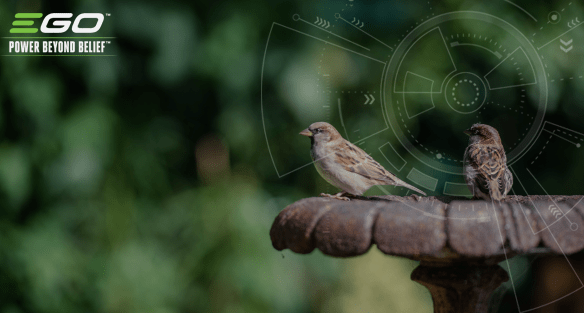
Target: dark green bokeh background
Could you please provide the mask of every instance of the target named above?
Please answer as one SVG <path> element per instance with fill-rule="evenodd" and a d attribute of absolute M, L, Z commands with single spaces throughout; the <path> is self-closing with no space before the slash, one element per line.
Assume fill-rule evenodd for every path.
<path fill-rule="evenodd" d="M 272 249 L 268 233 L 273 219 L 288 203 L 323 192 L 335 192 L 310 167 L 279 179 L 267 151 L 260 111 L 260 77 L 266 38 L 273 21 L 290 23 L 291 14 L 298 12 L 308 16 L 333 13 L 326 8 L 340 2 L 200 1 L 6 1 L 0 2 L 0 30 L 5 37 L 16 12 L 107 12 L 112 14 L 102 28 L 103 35 L 116 37 L 110 51 L 117 57 L 0 57 L 0 312 L 360 312 L 432 312 L 431 300 L 426 290 L 408 279 L 415 262 L 384 256 L 374 248 L 365 256 L 348 260 L 329 258 L 317 251 L 305 257 Z M 426 2 L 357 4 L 373 29 L 395 28 L 397 32 L 386 35 L 389 42 L 410 26 L 407 16 L 415 14 Z M 580 130 L 583 108 L 578 99 L 583 92 L 581 81 L 551 85 L 550 120 Z M 549 163 L 562 154 L 561 173 L 575 173 L 571 184 L 557 184 L 564 177 L 542 165 L 541 178 L 549 193 L 582 193 L 582 154 L 563 155 L 557 143 L 557 154 L 543 155 Z M 473 8 L 496 10 L 509 21 L 524 22 L 515 9 L 502 1 L 491 4 L 447 1 L 432 5 L 436 12 Z M 557 78 L 579 75 L 582 49 L 576 46 L 570 61 L 553 59 L 549 61 Z M 282 120 L 276 123 L 289 132 L 297 132 L 307 126 L 302 118 L 296 118 L 292 107 L 282 106 Z M 293 58 L 298 52 L 292 44 L 274 68 L 301 66 L 303 58 Z M 298 150 L 286 156 L 286 162 L 300 165 L 307 156 L 307 143 L 298 139 Z M 551 4 L 530 5 L 531 13 L 546 16 Z M 375 13 L 376 5 L 394 10 L 391 19 Z M 274 91 L 283 82 L 274 78 L 264 83 L 264 88 Z M 521 259 L 512 265 L 525 270 L 530 262 Z M 447 121 L 436 121 L 436 129 L 448 130 Z M 515 303 L 503 304 L 502 310 L 512 310 Z M 574 34 L 575 40 L 584 39 L 582 32 Z M 581 10 L 578 3 L 571 10 Z"/>

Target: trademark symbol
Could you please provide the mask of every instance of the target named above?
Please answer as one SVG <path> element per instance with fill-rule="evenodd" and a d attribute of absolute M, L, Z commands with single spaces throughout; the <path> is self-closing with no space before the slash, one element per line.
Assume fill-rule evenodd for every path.
<path fill-rule="evenodd" d="M 108 17 L 112 15 L 110 13 L 106 13 L 106 17 L 107 15 Z"/>
<path fill-rule="evenodd" d="M 112 42 L 108 41 L 105 43 L 109 44 Z"/>

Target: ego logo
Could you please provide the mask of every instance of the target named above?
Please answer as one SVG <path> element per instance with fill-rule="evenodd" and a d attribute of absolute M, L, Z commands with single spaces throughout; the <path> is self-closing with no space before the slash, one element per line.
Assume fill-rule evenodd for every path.
<path fill-rule="evenodd" d="M 77 16 L 73 22 L 72 31 L 75 33 L 96 33 L 101 27 L 104 20 L 104 15 L 100 13 L 82 13 Z M 74 15 L 71 13 L 51 13 L 44 18 L 40 28 L 42 33 L 63 33 L 67 31 L 71 25 L 71 21 L 62 19 L 69 19 Z M 15 26 L 31 26 L 34 24 L 34 20 L 23 20 L 26 19 L 38 19 L 42 17 L 43 13 L 18 13 L 14 15 L 17 20 L 15 20 L 12 25 Z M 10 33 L 37 33 L 39 29 L 28 27 L 15 27 L 10 29 Z M 79 27 L 80 22 L 84 19 L 97 19 L 95 26 L 88 28 Z M 59 19 L 52 22 L 52 26 L 48 24 L 54 19 Z"/>

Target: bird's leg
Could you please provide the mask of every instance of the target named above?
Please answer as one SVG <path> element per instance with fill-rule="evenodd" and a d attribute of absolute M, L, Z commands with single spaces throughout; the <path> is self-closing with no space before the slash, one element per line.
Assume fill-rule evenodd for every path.
<path fill-rule="evenodd" d="M 472 200 L 482 200 L 478 195 L 478 193 L 474 189 L 474 187 L 472 191 L 471 189 L 472 195 L 471 201 Z"/>
<path fill-rule="evenodd" d="M 416 194 L 412 194 L 411 196 L 415 201 L 419 202 L 422 198 L 422 197 Z"/>
<path fill-rule="evenodd" d="M 343 196 L 344 195 L 348 195 L 348 193 L 342 191 L 334 195 L 332 195 L 323 193 L 319 194 L 324 197 L 327 197 L 336 199 L 345 201 L 349 201 L 351 200 L 347 197 Z"/>

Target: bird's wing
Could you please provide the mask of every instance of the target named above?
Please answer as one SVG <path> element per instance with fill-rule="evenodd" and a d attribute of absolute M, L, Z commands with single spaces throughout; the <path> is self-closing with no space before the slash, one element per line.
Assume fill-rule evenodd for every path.
<path fill-rule="evenodd" d="M 370 180 L 372 184 L 370 185 L 392 185 L 405 187 L 415 191 L 421 194 L 426 195 L 423 191 L 399 179 L 395 175 L 388 171 L 364 151 L 353 144 L 345 140 L 340 145 L 334 145 L 334 159 L 336 163 L 342 166 L 345 170 L 362 176 Z"/>
<path fill-rule="evenodd" d="M 507 187 L 506 178 L 506 171 L 508 170 L 506 164 L 506 157 L 502 147 L 490 145 L 474 145 L 473 147 L 469 147 L 468 154 L 468 161 L 476 172 L 476 186 L 484 193 L 490 195 L 492 199 L 498 200 L 502 198 Z"/>
<path fill-rule="evenodd" d="M 334 159 L 337 164 L 339 164 L 347 171 L 358 174 L 379 184 L 390 184 L 394 185 L 400 180 L 394 175 L 385 169 L 364 151 L 348 141 L 344 140 L 343 144 L 335 145 L 334 148 Z"/>
<path fill-rule="evenodd" d="M 341 145 L 334 145 L 334 154 L 335 162 L 343 167 L 347 171 L 363 176 L 371 181 L 371 185 L 387 185 L 402 186 L 415 191 L 421 194 L 426 195 L 423 191 L 399 179 L 395 175 L 388 171 L 371 157 L 363 150 L 349 142 L 344 140 Z"/>

